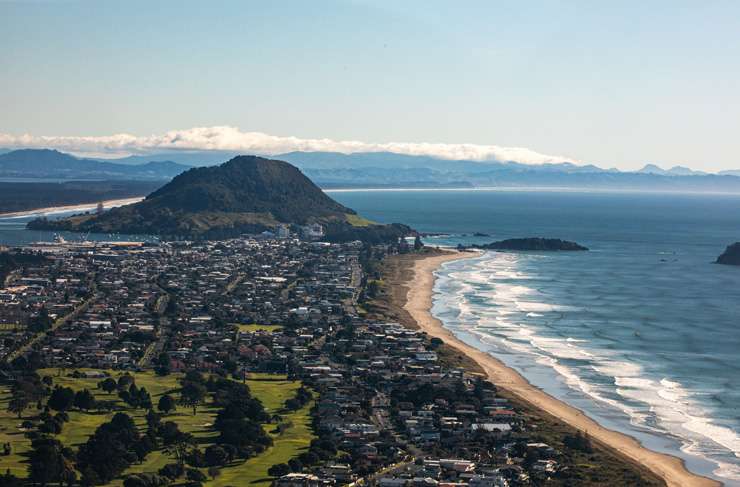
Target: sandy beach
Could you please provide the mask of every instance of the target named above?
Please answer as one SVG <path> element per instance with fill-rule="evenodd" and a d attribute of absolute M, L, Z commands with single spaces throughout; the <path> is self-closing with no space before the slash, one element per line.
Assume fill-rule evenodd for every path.
<path fill-rule="evenodd" d="M 434 281 L 434 273 L 443 262 L 476 256 L 469 253 L 450 252 L 442 255 L 437 254 L 415 260 L 413 264 L 413 274 L 408 277 L 408 292 L 406 299 L 405 309 L 417 323 L 419 327 L 432 336 L 440 338 L 476 362 L 496 386 L 508 391 L 522 400 L 554 416 L 573 427 L 585 432 L 592 438 L 612 449 L 631 461 L 646 468 L 662 479 L 671 487 L 691 487 L 720 486 L 719 482 L 693 474 L 687 470 L 681 460 L 672 456 L 651 451 L 630 436 L 605 428 L 577 409 L 553 397 L 532 385 L 521 375 L 490 355 L 464 343 L 443 327 L 441 322 L 432 316 L 431 311 Z"/>
<path fill-rule="evenodd" d="M 0 217 L 16 217 L 29 216 L 43 214 L 59 213 L 69 211 L 78 211 L 82 212 L 97 209 L 98 202 L 93 203 L 85 203 L 72 205 L 52 207 L 41 208 L 29 210 L 25 210 L 16 212 L 0 213 Z M 106 209 L 108 208 L 122 206 L 135 203 L 144 199 L 144 197 L 135 197 L 131 198 L 117 199 L 103 201 L 103 205 Z"/>

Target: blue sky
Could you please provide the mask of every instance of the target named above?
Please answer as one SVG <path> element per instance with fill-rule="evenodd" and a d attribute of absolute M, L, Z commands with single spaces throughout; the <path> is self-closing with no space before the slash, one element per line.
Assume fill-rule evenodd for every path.
<path fill-rule="evenodd" d="M 630 170 L 650 161 L 665 166 L 680 164 L 707 170 L 740 168 L 740 2 L 577 2 L 436 2 L 304 1 L 298 2 L 0 1 L 0 108 L 0 133 L 11 143 L 20 136 L 109 136 L 122 133 L 145 137 L 196 127 L 235 126 L 241 131 L 315 140 L 489 145 L 528 148 L 537 153 Z M 127 149 L 137 149 L 135 137 Z"/>

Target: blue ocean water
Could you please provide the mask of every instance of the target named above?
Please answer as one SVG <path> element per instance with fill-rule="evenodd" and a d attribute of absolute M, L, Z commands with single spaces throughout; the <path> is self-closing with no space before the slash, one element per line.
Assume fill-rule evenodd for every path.
<path fill-rule="evenodd" d="M 740 483 L 740 268 L 712 264 L 728 244 L 740 240 L 740 196 L 702 195 L 461 190 L 457 191 L 380 191 L 332 192 L 331 196 L 377 222 L 404 222 L 422 231 L 450 234 L 426 239 L 428 244 L 452 245 L 516 237 L 541 236 L 574 240 L 592 249 L 585 253 L 486 253 L 482 257 L 448 263 L 438 273 L 433 313 L 460 338 L 498 357 L 547 392 L 583 410 L 603 424 L 635 436 L 648 447 L 681 457 L 690 469 L 736 486 Z M 491 237 L 472 237 L 473 232 L 487 233 Z"/>

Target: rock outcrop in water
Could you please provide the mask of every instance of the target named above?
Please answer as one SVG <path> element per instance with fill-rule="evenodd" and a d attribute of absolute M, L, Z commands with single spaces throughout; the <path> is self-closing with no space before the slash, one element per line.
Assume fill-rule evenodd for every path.
<path fill-rule="evenodd" d="M 474 245 L 471 247 L 489 250 L 529 251 L 588 251 L 587 247 L 582 246 L 575 242 L 558 239 L 546 238 L 538 238 L 518 238 L 499 241 L 481 245 Z"/>
<path fill-rule="evenodd" d="M 736 242 L 736 243 L 729 245 L 723 253 L 717 258 L 716 263 L 720 264 L 740 266 L 740 242 Z"/>

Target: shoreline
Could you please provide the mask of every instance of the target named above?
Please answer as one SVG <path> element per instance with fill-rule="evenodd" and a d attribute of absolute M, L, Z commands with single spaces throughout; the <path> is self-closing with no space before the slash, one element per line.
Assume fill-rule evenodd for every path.
<path fill-rule="evenodd" d="M 32 209 L 13 212 L 0 213 L 0 218 L 8 218 L 28 216 L 33 216 L 42 213 L 59 213 L 69 211 L 86 211 L 96 209 L 99 202 L 92 203 L 80 203 L 76 204 Z M 136 203 L 146 198 L 142 196 L 136 197 L 107 200 L 102 201 L 104 208 L 116 207 Z"/>
<path fill-rule="evenodd" d="M 420 328 L 430 336 L 439 338 L 476 363 L 496 386 L 507 391 L 521 400 L 579 430 L 587 433 L 591 437 L 609 448 L 629 461 L 645 468 L 660 478 L 670 487 L 682 487 L 690 485 L 697 487 L 722 486 L 720 482 L 689 472 L 681 459 L 665 454 L 655 452 L 644 447 L 633 437 L 604 427 L 579 410 L 551 396 L 528 382 L 523 376 L 494 357 L 465 343 L 444 327 L 442 323 L 431 314 L 433 298 L 435 278 L 434 272 L 445 262 L 478 256 L 480 253 L 473 254 L 451 252 L 447 253 L 421 257 L 413 260 L 413 272 L 408 275 L 406 301 L 403 307 Z"/>

